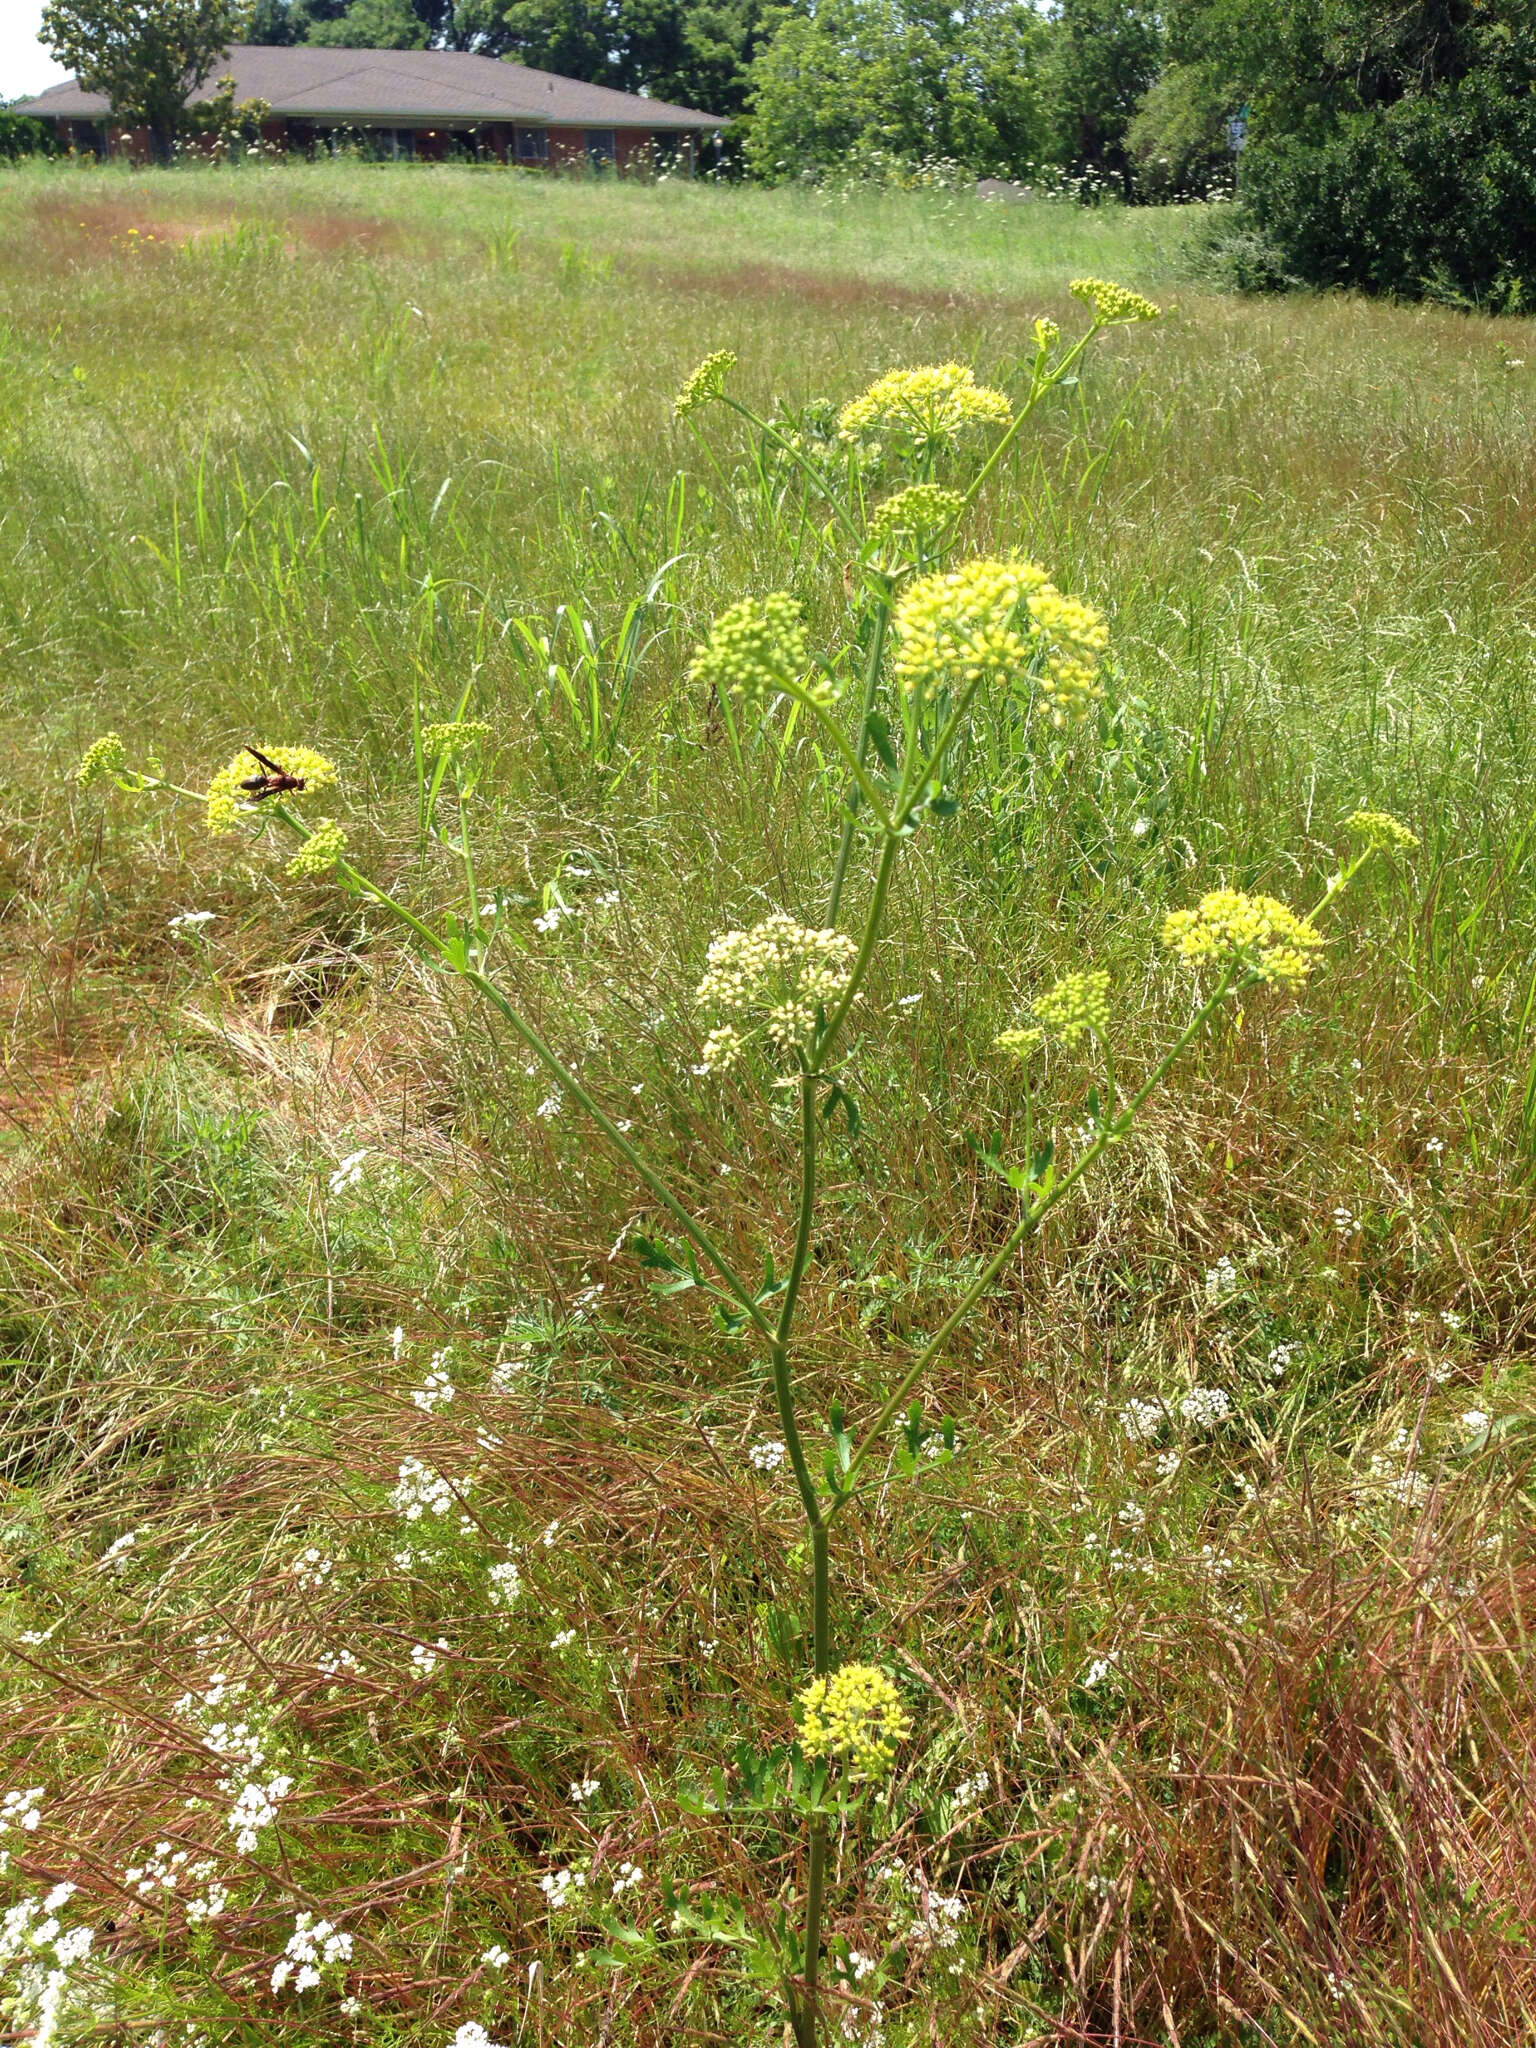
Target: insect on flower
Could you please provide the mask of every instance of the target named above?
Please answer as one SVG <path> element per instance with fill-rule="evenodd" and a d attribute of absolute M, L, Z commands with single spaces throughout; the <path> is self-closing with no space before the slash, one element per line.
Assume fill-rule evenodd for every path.
<path fill-rule="evenodd" d="M 306 786 L 306 777 L 286 771 L 274 761 L 253 746 L 248 744 L 244 750 L 259 764 L 259 773 L 241 782 L 240 787 L 258 802 L 269 796 L 293 792 L 302 792 Z"/>

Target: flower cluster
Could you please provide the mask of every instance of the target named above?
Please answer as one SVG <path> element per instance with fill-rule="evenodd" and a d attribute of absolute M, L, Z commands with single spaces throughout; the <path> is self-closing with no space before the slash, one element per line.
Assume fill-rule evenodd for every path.
<path fill-rule="evenodd" d="M 882 429 L 906 430 L 920 444 L 950 445 L 968 426 L 1009 426 L 1013 414 L 1003 392 L 977 384 L 971 367 L 953 362 L 888 372 L 843 407 L 837 424 L 841 440 L 854 442 Z"/>
<path fill-rule="evenodd" d="M 485 721 L 449 721 L 425 725 L 420 733 L 423 755 L 430 758 L 467 752 L 491 738 L 492 726 Z"/>
<path fill-rule="evenodd" d="M 1231 1415 L 1232 1405 L 1229 1395 L 1222 1388 L 1206 1385 L 1196 1385 L 1180 1402 L 1179 1413 L 1194 1428 L 1214 1428 L 1225 1422 Z"/>
<path fill-rule="evenodd" d="M 753 1445 L 748 1452 L 748 1460 L 755 1470 L 764 1473 L 775 1471 L 782 1465 L 786 1454 L 786 1446 L 783 1440 L 767 1440 Z"/>
<path fill-rule="evenodd" d="M 467 2021 L 460 2025 L 452 2038 L 449 2048 L 503 2048 L 503 2044 L 491 2040 L 481 2022 Z"/>
<path fill-rule="evenodd" d="M 82 790 L 89 789 L 99 782 L 110 779 L 122 771 L 126 761 L 126 749 L 120 735 L 115 731 L 110 731 L 91 743 L 76 770 L 76 782 Z"/>
<path fill-rule="evenodd" d="M 296 1914 L 294 1930 L 285 1947 L 283 1958 L 273 1967 L 270 1984 L 275 1995 L 292 1979 L 294 1991 L 300 1993 L 321 1984 L 324 1972 L 345 1966 L 352 1958 L 353 1937 L 324 1919 L 316 1920 L 312 1913 L 306 1911 Z"/>
<path fill-rule="evenodd" d="M 673 408 L 675 416 L 680 419 L 722 395 L 726 379 L 735 368 L 738 359 L 734 351 L 720 350 L 707 355 L 687 378 L 674 399 Z"/>
<path fill-rule="evenodd" d="M 320 878 L 329 874 L 343 855 L 348 843 L 348 834 L 334 819 L 322 818 L 287 866 L 286 873 L 290 879 Z"/>
<path fill-rule="evenodd" d="M 456 1504 L 456 1487 L 441 1475 L 414 1457 L 407 1457 L 398 1468 L 398 1482 L 391 1492 L 391 1504 L 395 1512 L 409 1523 L 420 1522 L 424 1516 L 443 1517 Z M 467 1491 L 467 1482 L 460 1481 L 459 1488 Z"/>
<path fill-rule="evenodd" d="M 519 1598 L 522 1588 L 521 1574 L 517 1563 L 509 1559 L 490 1566 L 488 1574 L 489 1583 L 488 1596 L 492 1607 L 504 1610 L 510 1609 Z"/>
<path fill-rule="evenodd" d="M 42 1801 L 47 1788 L 40 1786 L 6 1792 L 0 1803 L 0 1834 L 4 1833 L 12 1826 L 20 1827 L 24 1832 L 36 1832 L 40 1823 Z"/>
<path fill-rule="evenodd" d="M 1128 1441 L 1134 1444 L 1151 1442 L 1158 1436 L 1167 1419 L 1167 1411 L 1160 1401 L 1132 1397 L 1121 1408 L 1119 1418 L 1122 1430 Z"/>
<path fill-rule="evenodd" d="M 60 2036 L 71 1970 L 90 1956 L 94 1933 L 89 1927 L 63 1928 L 59 1915 L 77 1888 L 67 1881 L 54 1886 L 43 1898 L 23 1898 L 0 1918 L 0 1965 L 19 1964 L 12 1979 L 16 1989 L 5 2001 L 5 2018 L 20 2027 L 34 2048 L 53 2048 Z"/>
<path fill-rule="evenodd" d="M 1393 816 L 1384 812 L 1363 809 L 1355 811 L 1345 822 L 1346 830 L 1364 838 L 1369 848 L 1386 851 L 1412 851 L 1421 843 L 1416 835 Z"/>
<path fill-rule="evenodd" d="M 242 1855 L 254 1854 L 259 1844 L 259 1834 L 275 1822 L 281 1804 L 294 1790 L 294 1780 L 286 1774 L 277 1774 L 264 1783 L 253 1779 L 243 1784 L 226 1819 L 227 1828 L 236 1836 L 235 1850 Z"/>
<path fill-rule="evenodd" d="M 1194 909 L 1173 912 L 1164 920 L 1162 942 L 1179 957 L 1195 965 L 1210 964 L 1222 968 L 1241 960 L 1260 981 L 1297 986 L 1307 981 L 1325 940 L 1312 924 L 1272 897 L 1225 889 L 1206 894 Z"/>
<path fill-rule="evenodd" d="M 982 558 L 914 580 L 896 604 L 895 675 L 906 693 L 921 698 L 990 681 L 1007 686 L 1021 686 L 1035 669 L 1054 724 L 1083 717 L 1103 694 L 1097 671 L 1108 642 L 1107 629 L 1097 612 L 1057 591 L 1038 564 L 1017 558 Z"/>
<path fill-rule="evenodd" d="M 538 1879 L 540 1889 L 544 1892 L 550 1910 L 555 1911 L 561 1910 L 570 1902 L 572 1893 L 579 1893 L 587 1887 L 587 1877 L 583 1871 L 562 1868 L 552 1873 L 546 1873 Z"/>
<path fill-rule="evenodd" d="M 1033 1005 L 1033 1015 L 1042 1026 L 1072 1045 L 1087 1033 L 1103 1036 L 1109 1021 L 1109 973 L 1102 970 L 1083 970 L 1063 977 Z"/>
<path fill-rule="evenodd" d="M 912 1724 L 895 1686 L 885 1672 L 873 1665 L 851 1664 L 828 1676 L 816 1678 L 798 1694 L 803 1745 L 808 1754 L 844 1758 L 862 1775 L 883 1776 L 893 1764 L 897 1745 L 910 1734 Z"/>
<path fill-rule="evenodd" d="M 808 643 L 800 610 L 794 599 L 782 591 L 759 598 L 747 598 L 728 608 L 716 618 L 706 643 L 697 649 L 690 673 L 693 681 L 741 696 L 748 703 L 760 703 L 774 693 L 800 681 L 809 664 Z"/>
<path fill-rule="evenodd" d="M 1155 320 L 1161 317 L 1160 307 L 1134 291 L 1113 282 L 1091 277 L 1085 277 L 1070 281 L 1069 290 L 1073 296 L 1092 309 L 1096 321 L 1100 324 L 1117 324 Z"/>
<path fill-rule="evenodd" d="M 238 830 L 242 817 L 257 807 L 249 801 L 242 785 L 263 772 L 251 751 L 244 749 L 211 777 L 207 793 L 207 825 L 211 834 L 218 835 Z M 333 762 L 307 746 L 273 746 L 264 747 L 263 752 L 285 775 L 303 783 L 303 789 L 288 794 L 314 795 L 338 785 L 338 772 Z"/>
<path fill-rule="evenodd" d="M 832 929 L 810 930 L 782 913 L 776 913 L 749 930 L 729 932 L 710 942 L 706 972 L 695 993 L 699 1007 L 723 1016 L 724 1022 L 709 1034 L 703 1049 L 703 1068 L 711 1073 L 725 1070 L 740 1056 L 752 1031 L 761 1025 L 778 1053 L 784 1057 L 800 1049 L 815 1026 L 818 1010 L 843 994 L 849 986 L 857 951 L 853 939 Z"/>
<path fill-rule="evenodd" d="M 294 1558 L 289 1568 L 292 1575 L 302 1589 L 309 1591 L 319 1591 L 334 1571 L 334 1560 L 315 1546 L 309 1546 Z"/>
<path fill-rule="evenodd" d="M 412 1404 L 423 1413 L 432 1414 L 438 1407 L 450 1405 L 456 1397 L 456 1390 L 448 1370 L 450 1353 L 445 1349 L 434 1354 L 430 1361 L 423 1385 L 413 1390 L 411 1396 Z"/>
<path fill-rule="evenodd" d="M 872 547 L 878 552 L 899 551 L 903 542 L 910 541 L 926 544 L 955 524 L 964 509 L 964 500 L 958 493 L 933 484 L 916 484 L 898 492 L 877 506 L 868 520 L 867 533 Z"/>

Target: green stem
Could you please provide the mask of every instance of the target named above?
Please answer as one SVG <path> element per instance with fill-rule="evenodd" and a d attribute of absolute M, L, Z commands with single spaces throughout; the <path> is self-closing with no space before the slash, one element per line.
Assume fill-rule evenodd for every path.
<path fill-rule="evenodd" d="M 862 539 L 859 530 L 851 515 L 831 491 L 825 479 L 799 450 L 779 430 L 727 393 L 719 393 L 718 400 L 765 434 L 803 470 L 823 499 L 829 504 L 841 523 L 857 544 Z"/>
<path fill-rule="evenodd" d="M 1016 439 L 1024 423 L 1047 392 L 1056 386 L 1080 357 L 1103 323 L 1096 319 L 1090 327 L 1068 351 L 1043 382 L 1033 382 L 1029 397 L 999 441 L 963 496 L 962 510 L 966 510 L 974 503 L 989 477 Z"/>
<path fill-rule="evenodd" d="M 888 832 L 884 842 L 862 941 L 849 982 L 837 1006 L 818 1034 L 813 1051 L 812 1065 L 819 1070 L 823 1066 L 865 978 L 878 936 L 889 885 L 900 840 L 896 832 Z"/>
<path fill-rule="evenodd" d="M 888 589 L 876 616 L 866 668 L 855 757 L 861 769 L 867 759 L 871 726 L 891 614 L 890 593 Z M 844 820 L 825 920 L 827 927 L 835 927 L 856 830 L 856 820 L 850 805 Z"/>

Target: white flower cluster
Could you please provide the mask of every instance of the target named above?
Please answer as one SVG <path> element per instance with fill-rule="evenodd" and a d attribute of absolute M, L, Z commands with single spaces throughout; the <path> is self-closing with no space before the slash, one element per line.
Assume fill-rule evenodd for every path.
<path fill-rule="evenodd" d="M 228 1904 L 227 1888 L 208 1883 L 217 1866 L 211 1857 L 192 1860 L 190 1851 L 175 1849 L 169 1839 L 156 1843 L 140 1864 L 131 1866 L 124 1872 L 124 1884 L 143 1898 L 150 1898 L 157 1889 L 175 1895 L 185 1883 L 209 1886 L 204 1896 L 186 1899 L 186 1909 L 189 1920 L 196 1922 L 218 1917 Z"/>
<path fill-rule="evenodd" d="M 547 1873 L 539 1878 L 539 1887 L 544 1893 L 551 1911 L 561 1910 L 570 1902 L 573 1894 L 579 1894 L 587 1888 L 587 1878 L 584 1872 L 563 1868 L 553 1873 Z"/>
<path fill-rule="evenodd" d="M 980 1805 L 982 1799 L 991 1788 L 990 1774 L 984 1769 L 970 1777 L 962 1779 L 955 1789 L 954 1799 L 957 1809 L 966 1810 Z"/>
<path fill-rule="evenodd" d="M 758 1472 L 767 1473 L 777 1470 L 782 1464 L 786 1455 L 786 1444 L 778 1439 L 758 1443 L 752 1446 L 747 1454 L 749 1462 Z"/>
<path fill-rule="evenodd" d="M 343 1648 L 338 1650 L 322 1652 L 317 1661 L 317 1668 L 326 1676 L 337 1676 L 345 1672 L 360 1675 L 364 1673 L 366 1667 L 348 1650 Z"/>
<path fill-rule="evenodd" d="M 1411 1433 L 1405 1428 L 1399 1428 L 1386 1452 L 1374 1454 L 1369 1462 L 1369 1477 L 1382 1484 L 1388 1498 L 1400 1505 L 1412 1508 L 1422 1507 L 1430 1492 L 1430 1484 L 1424 1474 L 1411 1468 L 1408 1463 L 1411 1452 Z"/>
<path fill-rule="evenodd" d="M 439 1638 L 434 1645 L 418 1643 L 413 1645 L 410 1655 L 410 1663 L 422 1677 L 430 1676 L 436 1669 L 439 1662 L 439 1653 L 448 1653 L 449 1645 L 445 1639 Z"/>
<path fill-rule="evenodd" d="M 294 1931 L 286 1944 L 283 1956 L 272 1969 L 271 1986 L 274 1994 L 283 1990 L 291 1979 L 294 1992 L 299 1993 L 320 1985 L 326 1971 L 344 1967 L 352 1959 L 353 1936 L 306 1911 L 296 1914 Z"/>
<path fill-rule="evenodd" d="M 1183 1459 L 1180 1452 L 1171 1449 L 1158 1454 L 1155 1460 L 1155 1469 L 1159 1478 L 1165 1480 L 1173 1478 L 1181 1468 Z"/>
<path fill-rule="evenodd" d="M 1085 1689 L 1092 1690 L 1117 1675 L 1116 1668 L 1119 1660 L 1117 1652 L 1109 1652 L 1104 1655 L 1093 1659 L 1088 1666 L 1081 1683 Z"/>
<path fill-rule="evenodd" d="M 363 1164 L 368 1156 L 367 1149 L 361 1149 L 343 1158 L 329 1177 L 329 1192 L 332 1197 L 339 1197 L 361 1183 L 363 1176 Z"/>
<path fill-rule="evenodd" d="M 253 1779 L 242 1784 L 225 1824 L 236 1837 L 236 1851 L 242 1855 L 254 1854 L 259 1845 L 259 1834 L 276 1820 L 281 1803 L 290 1796 L 294 1788 L 294 1780 L 286 1774 L 277 1774 L 264 1783 Z"/>
<path fill-rule="evenodd" d="M 488 1597 L 493 1608 L 508 1610 L 515 1604 L 521 1594 L 522 1582 L 519 1568 L 515 1561 L 509 1559 L 490 1566 L 488 1575 L 489 1585 Z"/>
<path fill-rule="evenodd" d="M 59 1915 L 77 1888 L 67 1881 L 52 1888 L 45 1896 L 24 1898 L 5 1912 L 0 1922 L 0 1964 L 17 1964 L 14 1994 L 6 2000 L 6 2017 L 23 2031 L 32 2048 L 53 2048 L 59 2037 L 71 1970 L 90 1955 L 94 1932 L 88 1927 L 63 1928 Z"/>
<path fill-rule="evenodd" d="M 457 1392 L 447 1368 L 451 1353 L 446 1348 L 434 1354 L 430 1361 L 424 1384 L 412 1392 L 411 1399 L 414 1406 L 423 1413 L 431 1414 L 438 1408 L 451 1404 Z"/>
<path fill-rule="evenodd" d="M 1191 1427 L 1199 1429 L 1213 1429 L 1228 1420 L 1232 1412 L 1232 1403 L 1227 1393 L 1219 1387 L 1197 1384 L 1180 1402 L 1179 1413 Z"/>
<path fill-rule="evenodd" d="M 1303 1347 L 1296 1341 L 1288 1341 L 1276 1344 L 1269 1352 L 1266 1361 L 1266 1367 L 1272 1378 L 1278 1381 L 1290 1367 Z"/>
<path fill-rule="evenodd" d="M 456 1505 L 456 1489 L 448 1480 L 413 1456 L 405 1459 L 398 1468 L 398 1481 L 391 1494 L 391 1504 L 396 1514 L 409 1523 L 419 1522 L 426 1516 L 443 1517 Z"/>
<path fill-rule="evenodd" d="M 1485 1433 L 1491 1426 L 1491 1418 L 1488 1413 L 1475 1407 L 1464 1412 L 1460 1418 L 1461 1425 L 1468 1438 L 1476 1439 Z"/>
<path fill-rule="evenodd" d="M 706 1072 L 723 1072 L 735 1062 L 760 1024 L 781 1058 L 801 1049 L 815 1025 L 819 1009 L 836 1001 L 848 988 L 858 951 L 852 938 L 831 929 L 812 930 L 777 912 L 748 931 L 731 931 L 712 940 L 707 953 L 707 970 L 695 993 L 698 1006 L 724 1019 L 706 1038 L 701 1065 Z"/>
<path fill-rule="evenodd" d="M 643 1881 L 644 1873 L 641 1867 L 626 1860 L 620 1863 L 617 1875 L 612 1884 L 612 1897 L 617 1900 L 627 1891 L 635 1888 Z"/>
<path fill-rule="evenodd" d="M 448 2048 L 503 2048 L 503 2044 L 491 2040 L 482 2024 L 476 2021 L 468 2021 L 461 2024 L 453 2036 Z"/>
<path fill-rule="evenodd" d="M 309 1546 L 295 1557 L 290 1567 L 291 1574 L 299 1586 L 306 1591 L 319 1591 L 334 1571 L 334 1560 L 315 1546 Z"/>
<path fill-rule="evenodd" d="M 1239 1282 L 1239 1276 L 1234 1263 L 1229 1255 L 1224 1255 L 1205 1274 L 1204 1289 L 1207 1302 L 1213 1306 L 1221 1304 L 1236 1292 Z"/>
<path fill-rule="evenodd" d="M 132 1554 L 137 1542 L 137 1538 L 143 1531 L 127 1532 L 115 1539 L 98 1562 L 97 1570 L 109 1570 L 118 1576 L 124 1575 L 132 1562 Z"/>
<path fill-rule="evenodd" d="M 511 1952 L 499 1944 L 494 1944 L 480 1956 L 480 1964 L 499 1972 L 504 1970 L 512 1960 Z"/>
<path fill-rule="evenodd" d="M 573 1805 L 579 1808 L 586 1806 L 597 1794 L 600 1789 L 600 1782 L 592 1777 L 570 1783 L 568 1795 Z"/>
<path fill-rule="evenodd" d="M 46 1794 L 46 1787 L 36 1786 L 22 1790 L 14 1790 L 6 1793 L 0 1803 L 0 1835 L 14 1825 L 29 1833 L 36 1832 L 40 1823 L 41 1803 Z"/>
<path fill-rule="evenodd" d="M 1128 1441 L 1134 1444 L 1154 1441 L 1167 1419 L 1166 1409 L 1160 1401 L 1132 1397 L 1122 1407 L 1119 1414 L 1120 1426 Z"/>

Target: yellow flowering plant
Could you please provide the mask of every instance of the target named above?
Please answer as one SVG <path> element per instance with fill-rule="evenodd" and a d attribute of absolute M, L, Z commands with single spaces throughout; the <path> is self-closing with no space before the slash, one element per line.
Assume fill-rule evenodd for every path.
<path fill-rule="evenodd" d="M 764 1368 L 803 1525 L 810 1612 L 809 1670 L 798 1690 L 798 1734 L 760 1761 L 741 1760 L 734 1791 L 721 1772 L 709 1810 L 788 1814 L 800 1831 L 797 1883 L 768 1910 L 678 1900 L 670 1931 L 626 1930 L 626 1946 L 699 1938 L 751 1954 L 756 1975 L 777 1976 L 797 2048 L 826 2042 L 828 1972 L 839 1981 L 839 1936 L 828 1936 L 831 1833 L 886 1811 L 893 1764 L 921 1721 L 880 1663 L 834 1653 L 832 1536 L 876 1468 L 914 1479 L 954 1455 L 954 1422 L 931 1427 L 914 1392 L 1009 1264 L 1116 1142 L 1217 1010 L 1254 986 L 1298 991 L 1322 957 L 1318 925 L 1270 897 L 1220 889 L 1167 918 L 1162 936 L 1174 960 L 1197 977 L 1192 1010 L 1165 1053 L 1122 1095 L 1115 1067 L 1115 1008 L 1106 970 L 1072 966 L 1028 1003 L 1026 1022 L 1001 1038 L 1023 1091 L 1023 1157 L 992 1141 L 977 1153 L 1018 1198 L 1011 1217 L 936 1329 L 909 1349 L 857 1433 L 836 1401 L 819 1448 L 802 1402 L 802 1297 L 814 1280 L 824 1145 L 834 1116 L 859 1129 L 848 1051 L 853 1019 L 871 1017 L 870 986 L 897 861 L 919 831 L 959 808 L 945 777 L 979 702 L 1013 706 L 1023 731 L 1074 727 L 1086 743 L 1111 682 L 1109 623 L 1095 607 L 1058 589 L 1045 567 L 1007 550 L 953 561 L 971 507 L 1033 411 L 1105 326 L 1155 317 L 1155 307 L 1119 287 L 1084 279 L 1072 288 L 1092 319 L 1069 345 L 1052 322 L 1038 322 L 1024 390 L 1005 397 L 956 364 L 890 373 L 842 408 L 845 471 L 814 459 L 730 392 L 734 355 L 717 350 L 684 383 L 674 410 L 692 425 L 714 405 L 734 412 L 801 474 L 809 497 L 829 510 L 826 534 L 846 541 L 835 582 L 850 606 L 831 653 L 819 658 L 798 597 L 788 590 L 746 595 L 721 613 L 699 643 L 690 674 L 701 717 L 734 703 L 767 720 L 786 702 L 818 742 L 794 755 L 822 779 L 838 833 L 828 889 L 812 914 L 775 910 L 711 942 L 694 991 L 704 1054 L 692 1071 L 705 1091 L 736 1071 L 760 1073 L 791 1112 L 797 1147 L 788 1245 L 765 1239 L 753 1260 L 719 1240 L 702 1210 L 530 1016 L 499 967 L 508 921 L 500 892 L 482 901 L 469 799 L 494 756 L 495 729 L 468 716 L 469 692 L 447 721 L 412 720 L 421 826 L 459 866 L 456 911 L 429 913 L 361 867 L 339 820 L 305 816 L 310 800 L 340 788 L 336 764 L 304 744 L 238 752 L 199 793 L 129 767 L 121 738 L 105 734 L 81 762 L 80 785 L 167 794 L 200 804 L 213 833 L 282 831 L 296 841 L 288 874 L 337 888 L 397 920 L 429 962 L 485 1003 L 645 1190 L 660 1221 L 627 1241 L 660 1288 L 709 1300 L 720 1328 Z M 1069 1169 L 1035 1136 L 1032 1069 L 1059 1047 L 1104 1067 L 1088 1098 L 1090 1124 Z M 869 429 L 904 435 L 914 472 L 895 494 L 868 506 L 860 483 L 859 442 Z M 1406 849 L 1412 835 L 1383 813 L 1359 812 L 1349 825 L 1364 845 L 1328 884 L 1323 909 L 1373 853 Z M 454 830 L 436 826 L 437 805 L 450 777 L 460 799 Z M 934 482 L 937 462 L 963 463 L 966 449 L 986 450 L 952 485 Z M 535 934 L 557 929 L 563 905 L 546 903 Z"/>

